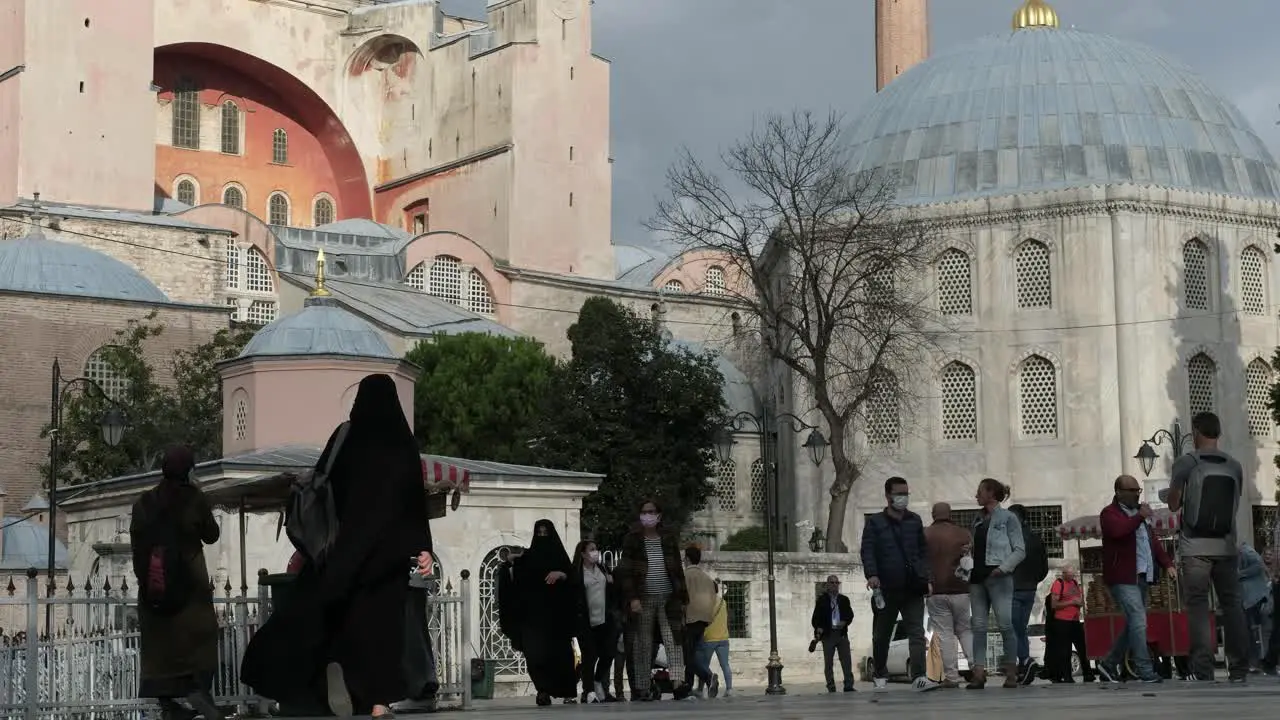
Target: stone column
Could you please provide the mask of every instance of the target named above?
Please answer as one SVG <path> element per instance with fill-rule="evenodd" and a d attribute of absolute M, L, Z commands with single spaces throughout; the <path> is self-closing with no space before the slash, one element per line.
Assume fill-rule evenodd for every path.
<path fill-rule="evenodd" d="M 1133 237 L 1129 231 L 1127 220 L 1115 211 L 1111 211 L 1108 237 L 1111 251 L 1109 267 L 1104 253 L 1098 270 L 1110 274 L 1112 296 L 1101 304 L 1112 308 L 1112 333 L 1115 345 L 1115 374 L 1103 373 L 1103 379 L 1109 375 L 1116 378 L 1116 396 L 1110 407 L 1101 407 L 1098 419 L 1103 423 L 1101 439 L 1116 438 L 1118 443 L 1117 467 L 1123 472 L 1135 472 L 1133 456 L 1141 441 L 1139 426 L 1144 423 L 1142 397 L 1140 357 L 1141 343 L 1138 326 L 1133 324 L 1137 319 L 1138 302 L 1132 269 L 1146 266 L 1138 263 Z"/>

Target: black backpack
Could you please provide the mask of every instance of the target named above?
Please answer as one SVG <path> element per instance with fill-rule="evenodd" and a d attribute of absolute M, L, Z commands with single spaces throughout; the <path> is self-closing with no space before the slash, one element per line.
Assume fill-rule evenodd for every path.
<path fill-rule="evenodd" d="M 1238 478 L 1225 456 L 1207 453 L 1196 456 L 1197 462 L 1188 475 L 1183 493 L 1183 512 L 1182 521 L 1185 528 L 1191 531 L 1193 537 L 1222 539 L 1229 537 L 1235 528 L 1235 520 L 1242 487 L 1242 478 Z"/>
<path fill-rule="evenodd" d="M 310 471 L 294 481 L 282 523 L 287 536 L 294 546 L 315 569 L 320 567 L 328 550 L 332 547 L 338 531 L 338 520 L 332 487 L 329 481 L 329 477 L 349 430 L 350 423 L 343 423 L 338 428 L 335 440 L 324 467 Z"/>
<path fill-rule="evenodd" d="M 192 595 L 191 571 L 178 545 L 176 531 L 176 519 L 166 518 L 149 550 L 139 588 L 139 601 L 153 613 L 160 616 L 172 616 L 184 608 Z"/>

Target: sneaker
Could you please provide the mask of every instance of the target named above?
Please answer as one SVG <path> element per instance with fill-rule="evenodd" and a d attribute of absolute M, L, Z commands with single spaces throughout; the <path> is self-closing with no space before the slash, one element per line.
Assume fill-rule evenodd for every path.
<path fill-rule="evenodd" d="M 587 704 L 597 704 L 601 702 L 596 692 L 592 691 L 585 696 L 584 703 Z"/>
<path fill-rule="evenodd" d="M 874 689 L 879 690 L 887 690 L 887 679 L 878 677 L 873 680 Z"/>
<path fill-rule="evenodd" d="M 1234 676 L 1229 676 L 1228 680 L 1229 684 L 1238 685 L 1242 685 L 1247 683 L 1248 679 L 1247 675 L 1232 675 Z"/>
<path fill-rule="evenodd" d="M 944 679 L 939 685 L 939 689 L 956 689 L 960 687 L 960 683 L 956 681 Z"/>
<path fill-rule="evenodd" d="M 1028 661 L 1020 670 L 1019 675 L 1020 683 L 1025 686 L 1032 684 L 1038 677 L 1040 670 L 1040 666 L 1036 663 L 1032 661 Z"/>
<path fill-rule="evenodd" d="M 728 698 L 732 696 L 732 692 L 731 688 L 726 688 L 724 691 L 723 696 L 724 698 Z"/>
<path fill-rule="evenodd" d="M 852 685 L 848 685 L 843 688 L 843 692 L 848 693 L 856 692 L 856 688 Z"/>
<path fill-rule="evenodd" d="M 1107 683 L 1112 682 L 1120 682 L 1120 673 L 1118 669 L 1108 661 L 1104 660 L 1099 660 L 1096 664 L 1097 673 L 1101 682 Z"/>
<path fill-rule="evenodd" d="M 1164 679 L 1158 676 L 1153 676 L 1153 677 L 1141 679 L 1140 682 L 1143 684 L 1151 685 L 1152 684 L 1162 684 Z"/>
<path fill-rule="evenodd" d="M 912 689 L 917 692 L 925 692 L 934 690 L 938 688 L 939 684 L 933 681 L 926 676 L 919 676 L 912 683 Z"/>

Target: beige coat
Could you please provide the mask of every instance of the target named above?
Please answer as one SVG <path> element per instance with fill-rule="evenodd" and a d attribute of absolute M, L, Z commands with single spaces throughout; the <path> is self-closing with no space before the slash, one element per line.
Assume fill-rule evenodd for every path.
<path fill-rule="evenodd" d="M 685 569 L 685 576 L 689 599 L 685 614 L 687 623 L 701 622 L 709 624 L 713 620 L 717 602 L 716 590 L 714 580 L 697 565 L 691 565 Z"/>

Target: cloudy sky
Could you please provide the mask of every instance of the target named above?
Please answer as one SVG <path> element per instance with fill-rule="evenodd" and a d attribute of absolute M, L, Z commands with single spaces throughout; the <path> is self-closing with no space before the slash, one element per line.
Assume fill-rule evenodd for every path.
<path fill-rule="evenodd" d="M 764 113 L 802 108 L 825 112 L 832 107 L 853 119 L 874 92 L 873 0 L 594 0 L 594 51 L 612 61 L 612 138 L 615 243 L 645 242 L 644 218 L 651 216 L 655 197 L 663 192 L 663 174 L 681 145 L 707 158 L 748 131 L 753 118 Z M 1280 80 L 1276 79 L 1280 50 L 1274 39 L 1280 15 L 1278 0 L 1052 0 L 1064 25 L 1134 39 L 1188 64 L 1239 105 L 1274 152 L 1280 149 Z M 934 50 L 950 48 L 991 33 L 1005 32 L 1021 0 L 933 0 L 930 7 Z M 484 0 L 443 0 L 447 10 L 470 17 L 483 18 Z"/>

